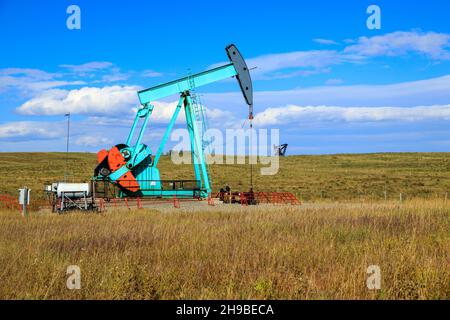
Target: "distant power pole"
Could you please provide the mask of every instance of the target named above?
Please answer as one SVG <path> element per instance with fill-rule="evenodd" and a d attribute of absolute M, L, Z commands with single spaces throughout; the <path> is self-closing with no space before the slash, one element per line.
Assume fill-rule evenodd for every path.
<path fill-rule="evenodd" d="M 69 150 L 70 132 L 70 113 L 71 112 L 65 114 L 65 115 L 67 118 L 67 129 L 66 148 L 66 161 L 64 177 L 64 182 L 67 182 L 68 170 L 68 162 Z"/>

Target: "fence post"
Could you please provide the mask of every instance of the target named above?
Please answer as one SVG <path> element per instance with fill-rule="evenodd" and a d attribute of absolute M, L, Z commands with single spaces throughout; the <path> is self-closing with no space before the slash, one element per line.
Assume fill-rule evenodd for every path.
<path fill-rule="evenodd" d="M 248 204 L 246 196 L 242 193 L 241 192 L 240 199 L 241 205 L 243 206 L 245 206 L 243 205 L 248 206 Z"/>
<path fill-rule="evenodd" d="M 401 192 L 400 194 L 400 203 L 404 202 L 403 201 L 403 196 Z"/>
<path fill-rule="evenodd" d="M 387 200 L 387 191 L 384 191 L 384 198 L 386 202 Z"/>
<path fill-rule="evenodd" d="M 173 198 L 174 202 L 174 207 L 176 208 L 180 208 L 180 204 L 178 199 L 177 198 L 175 194 Z"/>
<path fill-rule="evenodd" d="M 215 206 L 214 200 L 211 195 L 211 193 L 209 193 L 208 196 L 208 205 L 211 206 Z"/>

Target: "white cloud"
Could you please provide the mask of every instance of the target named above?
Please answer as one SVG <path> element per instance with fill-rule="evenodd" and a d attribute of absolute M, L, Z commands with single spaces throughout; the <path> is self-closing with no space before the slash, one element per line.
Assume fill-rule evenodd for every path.
<path fill-rule="evenodd" d="M 368 37 L 362 37 L 352 41 L 348 39 L 343 42 L 348 45 L 342 50 L 320 50 L 287 52 L 262 55 L 254 58 L 247 59 L 248 67 L 258 67 L 252 71 L 252 77 L 256 80 L 264 80 L 281 79 L 329 73 L 332 66 L 344 63 L 356 63 L 367 62 L 370 57 L 391 56 L 402 56 L 416 53 L 436 61 L 450 58 L 450 34 L 433 32 L 411 31 L 399 31 L 383 35 Z M 51 73 L 37 69 L 25 68 L 10 68 L 0 69 L 0 91 L 12 89 L 19 89 L 24 96 L 29 96 L 53 88 L 58 88 L 71 85 L 86 85 L 86 83 L 108 83 L 128 80 L 132 74 L 138 74 L 143 77 L 158 77 L 162 74 L 153 70 L 146 70 L 138 73 L 134 71 L 123 72 L 111 62 L 101 61 L 94 61 L 78 65 L 70 64 L 59 65 L 67 72 Z M 328 45 L 337 44 L 334 40 L 315 38 L 315 42 Z"/>
<path fill-rule="evenodd" d="M 414 53 L 421 54 L 431 59 L 435 60 L 450 59 L 450 34 L 431 32 L 409 31 L 410 32 L 399 31 L 383 35 L 370 37 L 361 37 L 355 40 L 351 39 L 347 39 L 343 41 L 347 46 L 342 50 L 323 50 L 297 51 L 282 53 L 267 54 L 252 58 L 246 59 L 249 68 L 258 67 L 251 72 L 254 80 L 270 80 L 284 78 L 290 78 L 300 76 L 306 76 L 330 72 L 330 67 L 344 63 L 360 63 L 367 62 L 369 58 L 383 56 L 402 56 Z M 332 40 L 317 38 L 312 41 L 326 45 L 337 45 L 338 43 Z M 210 67 L 216 67 L 225 63 L 223 62 Z"/>
<path fill-rule="evenodd" d="M 289 78 L 299 76 L 306 76 L 321 73 L 325 73 L 330 71 L 329 66 L 336 65 L 346 61 L 357 62 L 360 58 L 349 55 L 343 55 L 335 50 L 314 50 L 310 51 L 301 51 L 263 55 L 255 58 L 245 59 L 249 68 L 256 68 L 251 72 L 253 80 L 268 80 L 284 78 Z M 217 67 L 225 63 L 218 63 L 210 67 Z"/>
<path fill-rule="evenodd" d="M 417 53 L 422 54 L 432 59 L 450 59 L 450 53 L 448 49 L 450 46 L 450 35 L 442 33 L 413 31 L 409 32 L 398 31 L 384 35 L 370 37 L 360 37 L 356 44 L 348 46 L 344 50 L 344 54 L 353 54 L 367 57 L 382 56 L 401 56 L 410 53 Z"/>
<path fill-rule="evenodd" d="M 399 83 L 383 85 L 357 85 L 323 86 L 290 90 L 270 91 L 260 91 L 254 94 L 254 107 L 256 112 L 265 108 L 276 106 L 295 105 L 327 105 L 331 106 L 336 105 L 344 107 L 381 107 L 385 106 L 402 107 L 413 107 L 419 105 L 447 105 L 450 101 L 450 75 L 446 76 L 417 81 Z M 237 115 L 244 115 L 247 111 L 242 95 L 238 89 L 233 92 L 225 93 L 205 94 L 203 100 L 206 105 L 216 108 L 228 110 Z"/>
<path fill-rule="evenodd" d="M 59 89 L 49 90 L 44 92 L 22 104 L 17 110 L 20 114 L 29 115 L 61 115 L 70 112 L 73 114 L 96 115 L 113 115 L 130 114 L 132 109 L 138 105 L 138 100 L 136 92 L 139 88 L 131 86 L 109 86 L 104 88 L 87 87 L 71 90 L 63 90 Z"/>
<path fill-rule="evenodd" d="M 62 124 L 59 122 L 45 122 L 23 121 L 19 121 L 15 122 L 0 124 L 0 139 L 5 140 L 21 140 L 48 139 L 52 139 L 59 138 L 63 131 Z"/>
<path fill-rule="evenodd" d="M 113 68 L 112 68 L 109 73 L 103 75 L 100 82 L 109 82 L 107 83 L 114 82 L 129 80 L 128 79 L 132 73 L 130 72 L 125 73 L 120 71 L 120 68 L 115 68 L 117 67 Z"/>
<path fill-rule="evenodd" d="M 252 72 L 252 76 L 256 79 L 264 80 L 276 78 L 283 76 L 283 73 L 279 74 L 275 72 L 302 68 L 310 71 L 324 68 L 331 65 L 339 64 L 342 60 L 342 59 L 338 52 L 333 50 L 317 50 L 313 51 L 301 51 L 285 53 L 265 55 L 247 60 L 248 67 L 258 67 Z M 289 71 L 290 74 L 293 71 Z"/>
<path fill-rule="evenodd" d="M 76 139 L 75 144 L 79 146 L 92 147 L 105 146 L 109 146 L 113 143 L 111 139 L 105 137 L 88 135 L 86 136 L 82 136 Z"/>
<path fill-rule="evenodd" d="M 39 69 L 23 68 L 10 68 L 0 69 L 0 91 L 15 90 L 20 90 L 21 95 L 25 97 L 33 96 L 49 89 L 67 86 L 76 86 L 85 85 L 89 82 L 94 83 L 107 83 L 127 80 L 133 72 L 122 73 L 118 67 L 114 67 L 112 63 L 108 62 L 90 62 L 79 65 L 61 65 L 58 67 L 69 70 L 64 72 L 50 73 Z"/>
<path fill-rule="evenodd" d="M 178 104 L 178 101 L 174 101 L 169 103 L 167 102 L 156 101 L 151 103 L 154 107 L 154 109 L 151 116 L 151 122 L 162 123 L 168 123 L 171 119 L 176 108 Z M 185 117 L 184 112 L 180 112 L 177 121 L 178 123 L 185 122 Z"/>
<path fill-rule="evenodd" d="M 59 80 L 63 75 L 59 73 L 50 73 L 39 69 L 21 68 L 5 68 L 0 70 L 0 90 L 16 89 L 22 91 L 24 95 L 29 95 L 36 92 L 52 88 L 70 85 L 82 85 L 86 83 L 83 81 L 77 81 Z"/>
<path fill-rule="evenodd" d="M 0 76 L 23 76 L 31 78 L 38 80 L 49 80 L 62 75 L 60 74 L 51 73 L 41 70 L 37 69 L 25 68 L 3 68 L 5 69 L 0 69 Z"/>
<path fill-rule="evenodd" d="M 123 115 L 117 114 L 118 115 L 102 116 L 98 116 L 96 115 L 92 116 L 88 116 L 83 122 L 84 125 L 90 125 L 95 124 L 96 127 L 105 126 L 124 127 L 130 128 L 133 122 L 133 117 L 131 114 L 124 117 Z"/>
<path fill-rule="evenodd" d="M 79 77 L 86 77 L 90 79 L 96 78 L 98 80 L 93 80 L 93 83 L 110 83 L 114 82 L 125 81 L 129 79 L 134 72 L 133 71 L 123 72 L 122 73 L 121 69 L 110 62 L 101 62 L 95 61 L 77 65 L 71 65 L 65 64 L 58 66 L 69 70 L 69 75 Z"/>
<path fill-rule="evenodd" d="M 342 79 L 332 78 L 333 79 L 328 79 L 325 84 L 328 85 L 338 85 L 343 83 L 344 81 Z"/>
<path fill-rule="evenodd" d="M 136 74 L 140 74 L 141 77 L 148 78 L 159 77 L 163 74 L 152 70 L 145 70 L 139 73 L 131 70 L 126 72 L 122 72 L 121 69 L 110 62 L 101 62 L 95 61 L 77 65 L 67 65 L 69 64 L 60 65 L 59 67 L 67 69 L 72 73 L 80 77 L 88 77 L 93 78 L 98 76 L 99 80 L 94 81 L 95 83 L 104 82 L 108 83 L 113 82 L 124 81 L 129 79 L 131 75 Z"/>
<path fill-rule="evenodd" d="M 44 121 L 16 121 L 5 123 L 0 125 L 0 140 L 3 143 L 9 143 L 9 150 L 36 151 L 44 151 L 48 150 L 59 151 L 65 151 L 66 146 L 67 124 L 66 120 L 52 122 Z M 112 145 L 112 142 L 118 143 L 123 141 L 126 137 L 129 131 L 130 125 L 126 128 L 122 127 L 118 127 L 113 123 L 108 127 L 98 126 L 95 122 L 79 121 L 76 118 L 71 121 L 70 132 L 70 151 L 77 151 L 95 150 L 100 146 L 104 147 Z M 14 144 L 26 146 L 26 148 L 14 147 Z"/>
<path fill-rule="evenodd" d="M 335 41 L 327 39 L 317 38 L 315 39 L 313 39 L 313 41 L 319 44 L 326 45 L 337 45 L 339 44 Z"/>
<path fill-rule="evenodd" d="M 102 88 L 88 87 L 72 90 L 65 90 L 55 89 L 46 91 L 39 95 L 29 100 L 16 109 L 17 112 L 24 115 L 42 115 L 46 116 L 57 115 L 63 115 L 68 112 L 74 115 L 82 115 L 89 116 L 88 123 L 104 126 L 130 126 L 135 115 L 139 104 L 137 93 L 140 87 L 107 86 Z M 160 101 L 153 102 L 154 109 L 150 119 L 151 123 L 168 123 L 171 119 L 179 101 L 168 102 Z M 206 113 L 211 125 L 230 125 L 234 123 L 236 119 L 231 112 L 218 109 L 212 109 L 205 107 Z M 185 116 L 184 111 L 179 114 L 177 121 L 178 124 L 185 123 Z"/>
<path fill-rule="evenodd" d="M 357 42 L 355 39 L 345 39 L 344 38 L 343 43 L 348 44 L 353 44 Z"/>
<path fill-rule="evenodd" d="M 329 50 L 314 51 L 302 51 L 285 53 L 266 55 L 254 58 L 248 60 L 248 64 L 258 66 L 258 69 L 264 72 L 268 72 L 295 67 L 323 67 L 335 62 L 339 58 L 337 55 L 337 51 Z"/>
<path fill-rule="evenodd" d="M 150 119 L 150 123 L 168 124 L 172 117 L 175 111 L 178 101 L 169 102 L 163 102 L 158 101 L 151 103 L 155 106 Z M 204 106 L 206 113 L 207 120 L 212 127 L 229 127 L 236 123 L 236 118 L 231 112 L 219 109 L 215 109 Z M 179 114 L 177 120 L 177 124 L 185 124 L 186 122 L 185 113 L 183 109 Z"/>
<path fill-rule="evenodd" d="M 154 71 L 155 70 L 144 70 L 142 73 L 142 77 L 148 78 L 159 77 L 163 75 L 162 73 Z"/>
<path fill-rule="evenodd" d="M 396 121 L 400 122 L 411 121 L 442 120 L 450 120 L 450 105 L 444 105 L 422 106 L 408 108 L 392 107 L 377 107 L 373 108 L 363 107 L 359 108 L 355 107 L 348 108 L 333 106 L 303 106 L 289 105 L 285 107 L 269 108 L 255 115 L 255 125 L 260 126 L 283 125 L 291 125 L 297 123 L 319 123 L 340 121 L 349 122 L 367 122 Z"/>
<path fill-rule="evenodd" d="M 105 62 L 93 61 L 95 62 L 90 62 L 82 64 L 77 65 L 73 65 L 67 64 L 60 65 L 61 68 L 69 69 L 73 72 L 80 73 L 85 73 L 100 70 L 111 68 L 114 65 L 110 62 Z"/>
<path fill-rule="evenodd" d="M 23 91 L 24 95 L 27 96 L 34 92 L 38 92 L 52 88 L 62 87 L 72 85 L 82 85 L 86 83 L 83 81 L 35 81 L 23 78 L 7 77 L 0 77 L 0 89 L 5 90 L 10 88 L 17 89 Z"/>

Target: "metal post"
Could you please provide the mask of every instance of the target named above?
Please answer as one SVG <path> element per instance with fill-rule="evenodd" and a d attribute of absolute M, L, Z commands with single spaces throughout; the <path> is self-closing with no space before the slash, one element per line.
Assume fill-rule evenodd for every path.
<path fill-rule="evenodd" d="M 68 170 L 68 163 L 69 147 L 70 129 L 70 112 L 64 115 L 68 118 L 67 125 L 67 131 L 66 148 L 66 164 L 64 176 L 64 182 L 67 182 Z"/>
<path fill-rule="evenodd" d="M 250 130 L 250 141 L 249 152 L 250 170 L 250 192 L 253 192 L 253 158 L 252 160 L 253 154 L 252 150 L 253 144 L 253 127 L 252 120 L 253 118 L 251 112 L 249 116 Z"/>
<path fill-rule="evenodd" d="M 22 213 L 24 217 L 25 216 L 27 215 L 28 194 L 28 189 L 26 186 L 24 189 L 24 197 Z"/>
<path fill-rule="evenodd" d="M 22 216 L 26 216 L 27 214 L 27 206 L 29 205 L 30 199 L 30 192 L 32 190 L 27 188 L 27 187 L 23 187 L 25 188 L 19 189 L 19 205 L 22 205 Z"/>

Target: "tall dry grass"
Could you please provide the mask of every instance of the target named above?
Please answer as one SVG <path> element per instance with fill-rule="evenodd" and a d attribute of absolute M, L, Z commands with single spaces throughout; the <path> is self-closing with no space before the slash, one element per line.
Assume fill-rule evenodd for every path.
<path fill-rule="evenodd" d="M 5 299 L 302 299 L 449 299 L 450 224 L 448 204 L 442 201 L 413 200 L 401 204 L 379 204 L 291 207 L 225 209 L 215 212 L 192 212 L 118 211 L 105 214 L 71 214 L 65 215 L 35 214 L 23 219 L 17 212 L 0 211 L 0 298 Z M 380 265 L 382 273 L 382 290 L 371 291 L 366 288 L 366 268 L 370 265 Z M 81 269 L 81 290 L 70 291 L 66 287 L 66 267 L 77 264 Z"/>

